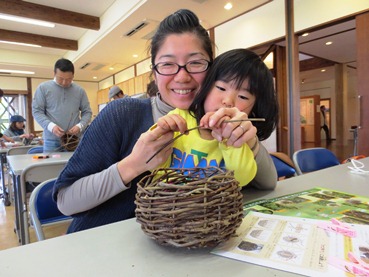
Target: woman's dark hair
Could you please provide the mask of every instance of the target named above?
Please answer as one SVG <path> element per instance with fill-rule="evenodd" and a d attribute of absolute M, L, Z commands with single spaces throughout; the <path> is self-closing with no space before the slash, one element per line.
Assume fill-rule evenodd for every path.
<path fill-rule="evenodd" d="M 226 82 L 234 81 L 238 90 L 247 78 L 249 81 L 249 92 L 256 97 L 255 103 L 251 112 L 248 116 L 252 118 L 258 117 L 265 118 L 265 122 L 255 122 L 253 123 L 257 130 L 257 135 L 260 141 L 267 139 L 276 127 L 278 120 L 278 104 L 274 86 L 273 77 L 270 71 L 262 60 L 254 52 L 244 49 L 236 49 L 225 52 L 217 57 L 208 71 L 206 77 L 203 82 L 202 87 L 189 108 L 191 114 L 195 116 L 198 122 L 205 115 L 204 106 L 205 99 L 213 88 L 215 82 L 219 80 Z"/>
<path fill-rule="evenodd" d="M 13 122 L 9 125 L 9 129 L 13 131 L 17 131 L 22 130 L 22 129 L 17 128 L 16 123 L 18 122 Z M 25 127 L 24 122 L 23 124 L 23 129 Z"/>
<path fill-rule="evenodd" d="M 157 53 L 163 44 L 168 35 L 175 34 L 192 33 L 196 35 L 200 40 L 204 49 L 208 54 L 211 62 L 213 59 L 213 44 L 210 39 L 208 32 L 201 26 L 198 18 L 192 11 L 185 9 L 181 9 L 165 18 L 160 24 L 156 32 L 151 41 L 150 49 L 151 59 L 151 64 L 154 65 Z"/>
<path fill-rule="evenodd" d="M 156 96 L 156 95 L 158 91 L 158 89 L 154 80 L 151 80 L 153 81 L 149 81 L 151 82 L 147 84 L 147 93 L 148 97 L 152 97 Z"/>
<path fill-rule="evenodd" d="M 63 72 L 72 72 L 74 75 L 74 67 L 73 63 L 70 60 L 62 58 L 58 60 L 57 60 L 54 67 L 54 72 L 55 74 L 57 69 L 58 69 Z"/>

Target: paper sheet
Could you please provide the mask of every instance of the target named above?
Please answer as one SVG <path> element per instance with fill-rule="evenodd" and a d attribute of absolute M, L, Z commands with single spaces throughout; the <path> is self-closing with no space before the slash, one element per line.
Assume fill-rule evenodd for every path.
<path fill-rule="evenodd" d="M 211 253 L 242 261 L 308 276 L 333 276 L 337 277 L 342 276 L 347 276 L 344 271 L 338 269 L 328 264 L 327 258 L 332 256 L 344 258 L 350 250 L 360 257 L 369 255 L 369 230 L 368 226 L 362 225 L 350 225 L 357 230 L 358 234 L 356 238 L 350 238 L 334 232 L 324 230 L 318 227 L 319 220 L 266 214 L 253 212 L 247 214 L 237 232 L 237 236 L 220 245 L 211 252 Z"/>

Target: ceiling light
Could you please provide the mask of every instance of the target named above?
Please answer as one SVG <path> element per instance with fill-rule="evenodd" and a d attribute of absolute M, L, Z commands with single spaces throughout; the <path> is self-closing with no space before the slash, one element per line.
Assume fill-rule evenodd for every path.
<path fill-rule="evenodd" d="M 303 33 L 302 36 L 305 37 L 309 35 L 309 33 Z"/>
<path fill-rule="evenodd" d="M 93 76 L 93 79 L 97 79 L 97 77 L 95 76 Z"/>
<path fill-rule="evenodd" d="M 321 72 L 325 72 L 327 70 L 325 69 L 321 69 Z"/>
<path fill-rule="evenodd" d="M 133 58 L 137 58 L 139 56 L 137 54 L 133 54 Z"/>
<path fill-rule="evenodd" d="M 333 42 L 331 41 L 329 41 L 324 44 L 329 45 L 333 44 Z"/>
<path fill-rule="evenodd" d="M 0 73 L 12 73 L 23 74 L 27 74 L 31 75 L 36 73 L 35 72 L 29 71 L 13 70 L 4 69 L 0 69 Z"/>
<path fill-rule="evenodd" d="M 41 47 L 40 45 L 32 44 L 24 43 L 16 42 L 6 41 L 0 40 L 0 43 L 10 44 L 17 45 L 25 46 L 34 47 Z"/>
<path fill-rule="evenodd" d="M 114 67 L 109 67 L 109 70 L 114 70 Z"/>
<path fill-rule="evenodd" d="M 228 2 L 224 7 L 224 9 L 228 10 L 232 9 L 233 6 L 231 2 Z"/>
<path fill-rule="evenodd" d="M 21 17 L 13 16 L 8 15 L 0 14 L 0 19 L 8 20 L 22 23 L 31 24 L 45 27 L 54 28 L 55 26 L 55 24 L 49 22 L 38 20 L 25 18 Z"/>

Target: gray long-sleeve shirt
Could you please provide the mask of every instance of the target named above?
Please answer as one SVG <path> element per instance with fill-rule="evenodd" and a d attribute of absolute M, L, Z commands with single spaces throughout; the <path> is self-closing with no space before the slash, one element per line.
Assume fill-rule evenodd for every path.
<path fill-rule="evenodd" d="M 73 82 L 69 87 L 65 88 L 57 84 L 53 79 L 40 84 L 36 90 L 32 104 L 32 113 L 34 117 L 44 130 L 44 134 L 43 135 L 44 139 L 59 139 L 51 132 L 47 128 L 50 123 L 54 123 L 66 131 L 78 124 L 82 125 L 82 130 L 88 125 L 92 117 L 92 113 L 87 95 L 84 89 Z"/>

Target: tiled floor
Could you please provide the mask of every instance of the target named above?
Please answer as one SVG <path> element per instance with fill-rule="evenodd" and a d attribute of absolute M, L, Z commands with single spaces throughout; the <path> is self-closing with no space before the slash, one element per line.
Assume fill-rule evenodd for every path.
<path fill-rule="evenodd" d="M 19 246 L 17 235 L 14 231 L 15 221 L 15 216 L 14 205 L 5 206 L 3 200 L 0 200 L 0 250 L 2 250 L 14 247 Z M 66 231 L 69 224 L 61 223 L 56 225 L 47 226 L 43 229 L 47 240 L 49 238 L 59 236 L 65 234 Z M 31 243 L 37 241 L 33 228 L 30 228 L 30 237 Z"/>

